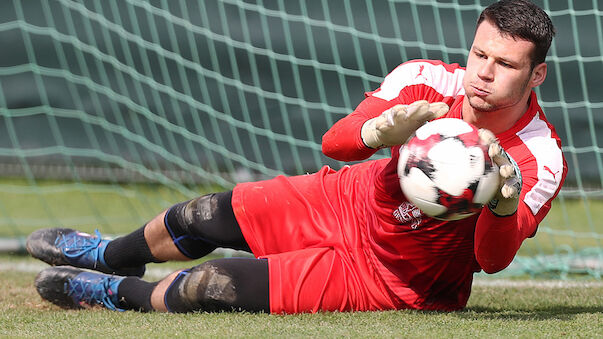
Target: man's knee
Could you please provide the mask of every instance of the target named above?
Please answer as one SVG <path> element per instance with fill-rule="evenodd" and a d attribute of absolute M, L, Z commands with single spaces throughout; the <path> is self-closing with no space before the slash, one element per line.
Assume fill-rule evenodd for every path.
<path fill-rule="evenodd" d="M 217 246 L 249 251 L 249 247 L 244 238 L 232 208 L 232 191 L 217 193 L 202 196 L 192 200 L 175 205 L 166 212 L 165 225 L 180 250 L 186 255 L 193 258 L 197 258 L 200 256 L 191 256 L 184 252 L 196 249 L 195 242 L 202 241 L 206 246 Z"/>
<path fill-rule="evenodd" d="M 208 261 L 178 275 L 166 292 L 165 302 L 169 311 L 178 313 L 196 311 L 228 311 L 235 310 L 235 302 L 237 298 L 235 285 L 231 275 L 223 269 L 209 261 Z"/>
<path fill-rule="evenodd" d="M 194 259 L 199 258 L 213 251 L 218 245 L 217 243 L 208 238 L 205 233 L 207 228 L 211 228 L 214 223 L 221 224 L 225 220 L 220 216 L 226 212 L 219 210 L 224 203 L 220 203 L 220 199 L 230 201 L 230 192 L 224 193 L 217 193 L 205 195 L 191 200 L 174 205 L 167 212 L 164 221 L 165 225 L 175 244 L 182 253 L 188 257 Z"/>
<path fill-rule="evenodd" d="M 204 221 L 209 221 L 213 219 L 218 207 L 218 202 L 215 194 L 208 194 L 176 205 L 171 208 L 166 215 L 166 220 L 170 228 L 175 232 L 189 235 L 193 235 L 200 233 L 199 229 Z"/>

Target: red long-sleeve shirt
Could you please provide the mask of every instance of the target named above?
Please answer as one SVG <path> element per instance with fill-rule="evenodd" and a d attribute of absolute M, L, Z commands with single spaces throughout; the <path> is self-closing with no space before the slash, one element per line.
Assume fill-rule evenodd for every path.
<path fill-rule="evenodd" d="M 431 302 L 440 305 L 450 298 L 450 305 L 464 305 L 469 296 L 473 273 L 481 269 L 489 273 L 500 271 L 510 264 L 523 240 L 534 235 L 540 222 L 550 209 L 552 201 L 559 192 L 567 172 L 567 165 L 561 150 L 561 142 L 552 125 L 548 123 L 534 93 L 532 93 L 529 108 L 513 127 L 497 136 L 501 145 L 517 163 L 521 171 L 523 184 L 517 213 L 506 217 L 496 217 L 485 207 L 480 214 L 462 220 L 445 222 L 426 217 L 406 199 L 400 189 L 396 169 L 399 147 L 392 147 L 392 158 L 375 162 L 374 191 L 369 199 L 368 222 L 373 261 L 388 287 L 401 301 L 417 303 L 417 294 L 424 308 Z M 337 122 L 323 137 L 323 151 L 327 156 L 344 161 L 362 160 L 371 156 L 376 150 L 366 147 L 359 136 L 362 123 L 397 104 L 409 104 L 417 100 L 442 101 L 451 106 L 446 118 L 462 118 L 461 108 L 464 97 L 462 82 L 465 69 L 458 65 L 428 60 L 414 60 L 400 65 L 385 78 L 380 88 L 367 94 L 355 111 Z"/>

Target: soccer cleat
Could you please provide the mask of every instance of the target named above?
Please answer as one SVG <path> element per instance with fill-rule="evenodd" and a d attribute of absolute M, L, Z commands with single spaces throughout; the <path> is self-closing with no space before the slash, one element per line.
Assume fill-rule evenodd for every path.
<path fill-rule="evenodd" d="M 118 307 L 119 303 L 117 291 L 119 284 L 125 277 L 121 277 L 94 272 L 90 272 L 75 268 L 66 266 L 49 267 L 42 271 L 36 276 L 35 283 L 35 287 L 42 298 L 66 309 L 79 309 L 92 307 L 98 305 L 103 306 L 111 310 L 124 311 Z"/>
<path fill-rule="evenodd" d="M 115 269 L 108 266 L 104 260 L 104 252 L 110 240 L 103 240 L 99 231 L 95 230 L 95 235 L 79 232 L 75 230 L 67 228 L 49 228 L 37 230 L 28 236 L 26 243 L 26 249 L 32 256 L 54 266 L 63 265 L 68 265 L 83 268 L 91 269 L 110 274 L 126 276 L 134 276 L 143 277 L 145 270 L 145 266 L 123 268 Z"/>

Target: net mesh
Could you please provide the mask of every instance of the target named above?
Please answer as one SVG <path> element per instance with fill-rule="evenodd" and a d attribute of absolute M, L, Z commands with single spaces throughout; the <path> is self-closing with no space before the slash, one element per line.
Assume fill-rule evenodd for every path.
<path fill-rule="evenodd" d="M 336 121 L 353 110 L 365 93 L 378 87 L 383 77 L 404 60 L 428 58 L 464 65 L 477 16 L 492 1 L 464 0 L 351 1 L 217 0 L 198 1 L 58 0 L 24 1 L 0 1 L 0 38 L 4 46 L 0 61 L 0 236 L 21 238 L 38 227 L 60 226 L 90 229 L 97 227 L 114 234 L 131 230 L 171 204 L 213 190 L 232 187 L 236 182 L 317 171 L 323 164 L 339 169 L 343 164 L 323 156 L 320 149 L 321 135 Z M 558 274 L 584 273 L 600 279 L 603 259 L 601 240 L 603 232 L 603 163 L 601 159 L 603 96 L 599 82 L 603 69 L 603 17 L 599 1 L 542 1 L 534 2 L 547 10 L 558 30 L 548 57 L 549 71 L 546 83 L 537 89 L 544 110 L 562 138 L 570 170 L 566 184 L 541 227 L 536 238 L 526 241 L 507 273 Z"/>

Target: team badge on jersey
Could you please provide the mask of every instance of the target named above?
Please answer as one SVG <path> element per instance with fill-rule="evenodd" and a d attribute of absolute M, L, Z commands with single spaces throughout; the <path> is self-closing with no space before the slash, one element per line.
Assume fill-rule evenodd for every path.
<path fill-rule="evenodd" d="M 420 224 L 422 220 L 422 213 L 419 208 L 418 208 L 413 204 L 406 201 L 399 205 L 399 206 L 393 213 L 394 218 L 403 224 L 410 224 L 411 229 L 417 229 Z"/>

